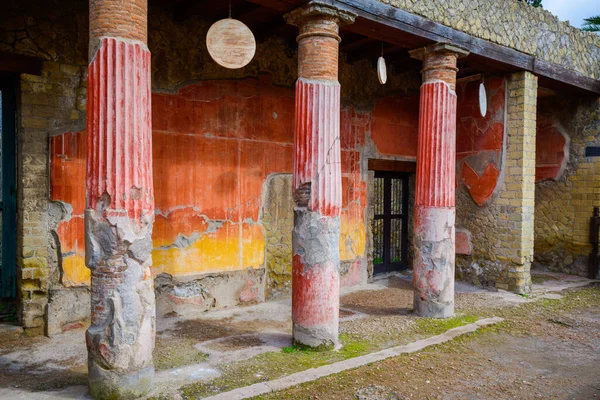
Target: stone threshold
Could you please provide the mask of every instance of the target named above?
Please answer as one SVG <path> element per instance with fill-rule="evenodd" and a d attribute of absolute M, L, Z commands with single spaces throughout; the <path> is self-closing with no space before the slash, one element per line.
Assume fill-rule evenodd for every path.
<path fill-rule="evenodd" d="M 474 332 L 482 327 L 496 324 L 503 321 L 503 318 L 495 317 L 482 319 L 473 323 L 450 329 L 442 334 L 414 342 L 406 345 L 402 345 L 327 365 L 292 374 L 288 376 L 271 381 L 259 383 L 236 389 L 213 396 L 205 398 L 205 400 L 242 400 L 282 390 L 328 376 L 376 362 L 382 361 L 389 358 L 420 351 L 427 347 L 444 343 L 465 334 Z"/>

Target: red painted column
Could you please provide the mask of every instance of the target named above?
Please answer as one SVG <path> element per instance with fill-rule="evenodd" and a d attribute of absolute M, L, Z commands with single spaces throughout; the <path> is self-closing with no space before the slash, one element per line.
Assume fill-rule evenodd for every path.
<path fill-rule="evenodd" d="M 329 347 L 338 345 L 339 301 L 339 248 L 341 193 L 340 135 L 340 86 L 338 82 L 339 25 L 353 22 L 355 16 L 339 10 L 323 2 L 313 1 L 286 16 L 287 22 L 299 26 L 298 47 L 299 78 L 296 85 L 296 97 L 294 175 L 293 187 L 295 204 L 294 212 L 292 297 L 293 337 L 295 343 L 316 347 Z"/>
<path fill-rule="evenodd" d="M 147 25 L 147 0 L 90 0 L 90 62 L 88 71 L 87 124 L 87 155 L 86 186 L 87 204 L 85 217 L 86 263 L 91 270 L 91 325 L 86 334 L 88 351 L 89 389 L 92 396 L 98 399 L 137 398 L 151 390 L 154 374 L 152 355 L 155 335 L 155 300 L 151 268 L 152 228 L 154 217 L 154 203 L 152 173 L 150 53 L 146 45 Z"/>
<path fill-rule="evenodd" d="M 452 45 L 440 43 L 425 48 L 411 51 L 411 56 L 423 60 L 420 107 L 414 224 L 414 238 L 415 258 L 413 267 L 414 309 L 419 316 L 445 318 L 453 316 L 454 312 L 455 236 L 455 173 L 456 151 L 456 108 L 457 100 L 455 90 L 457 66 L 457 58 L 467 55 L 467 51 Z"/>

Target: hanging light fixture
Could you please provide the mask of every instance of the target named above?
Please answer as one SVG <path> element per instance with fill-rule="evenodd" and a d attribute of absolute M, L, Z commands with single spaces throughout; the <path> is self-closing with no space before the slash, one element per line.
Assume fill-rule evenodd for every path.
<path fill-rule="evenodd" d="M 386 62 L 383 56 L 383 41 L 382 43 L 382 48 L 381 55 L 378 59 L 377 64 L 377 71 L 378 77 L 380 84 L 384 85 L 387 81 L 387 69 Z"/>
<path fill-rule="evenodd" d="M 206 41 L 208 51 L 212 59 L 218 64 L 229 69 L 238 69 L 244 67 L 253 59 L 256 49 L 256 42 L 252 31 L 242 22 L 231 17 L 231 0 L 229 1 L 229 17 L 218 21 L 213 24 L 208 31 Z"/>
<path fill-rule="evenodd" d="M 482 117 L 485 117 L 487 113 L 487 106 L 488 108 L 487 99 L 487 94 L 484 82 L 484 78 L 483 75 L 482 75 L 479 87 L 479 103 L 480 113 Z"/>

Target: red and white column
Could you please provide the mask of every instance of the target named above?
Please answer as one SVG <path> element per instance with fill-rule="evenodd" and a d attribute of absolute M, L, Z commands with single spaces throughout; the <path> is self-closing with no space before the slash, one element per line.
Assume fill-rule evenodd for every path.
<path fill-rule="evenodd" d="M 455 244 L 455 174 L 456 152 L 456 115 L 457 99 L 455 91 L 457 67 L 457 59 L 468 54 L 464 49 L 448 44 L 440 43 L 421 49 L 413 50 L 410 55 L 423 61 L 420 101 L 414 227 L 414 238 L 415 258 L 413 267 L 414 307 L 416 313 L 423 317 L 446 318 L 454 315 Z"/>
<path fill-rule="evenodd" d="M 152 355 L 155 338 L 155 300 L 151 268 L 152 232 L 154 217 L 154 203 L 152 171 L 150 53 L 147 47 L 147 0 L 90 0 L 90 57 L 87 98 L 87 157 L 86 186 L 87 204 L 85 218 L 86 264 L 91 270 L 91 325 L 86 334 L 88 352 L 89 388 L 91 395 L 98 399 L 136 398 L 145 394 L 151 389 L 154 375 Z"/>
<path fill-rule="evenodd" d="M 292 300 L 293 336 L 295 343 L 316 347 L 329 347 L 338 345 L 339 301 L 339 246 L 341 202 L 342 198 L 340 152 L 340 86 L 338 80 L 339 28 L 342 24 L 353 23 L 355 16 L 318 1 L 313 1 L 285 16 L 288 22 L 299 27 L 298 46 L 298 62 L 299 76 L 296 86 L 296 98 L 294 172 L 293 190 L 295 205 L 294 212 Z"/>

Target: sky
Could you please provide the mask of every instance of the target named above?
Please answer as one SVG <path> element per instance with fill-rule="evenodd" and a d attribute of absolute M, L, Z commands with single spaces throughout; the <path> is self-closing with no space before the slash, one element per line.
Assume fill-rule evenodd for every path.
<path fill-rule="evenodd" d="M 600 0 L 542 0 L 542 7 L 556 15 L 562 21 L 569 20 L 572 26 L 579 27 L 584 23 L 583 19 L 592 16 L 600 15 Z"/>

